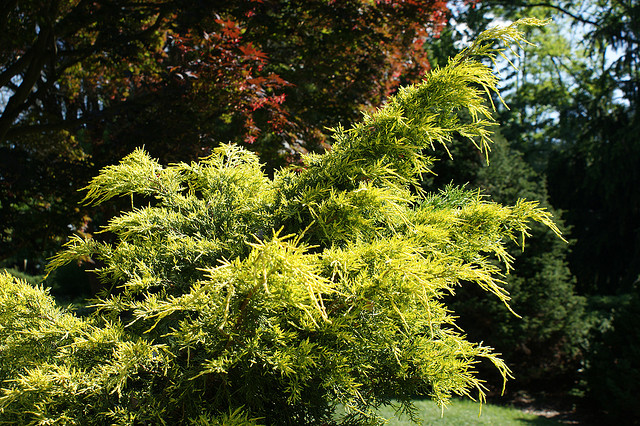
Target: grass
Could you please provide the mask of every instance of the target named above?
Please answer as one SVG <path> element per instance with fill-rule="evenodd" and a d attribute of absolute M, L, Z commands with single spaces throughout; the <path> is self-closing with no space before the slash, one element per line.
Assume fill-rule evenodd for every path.
<path fill-rule="evenodd" d="M 479 417 L 479 403 L 467 400 L 455 400 L 449 407 L 444 409 L 444 416 L 436 404 L 430 401 L 415 401 L 419 417 L 424 420 L 423 425 L 455 426 L 466 425 L 525 425 L 556 426 L 562 424 L 556 421 L 532 414 L 526 413 L 514 408 L 486 404 L 482 405 L 482 412 Z M 379 410 L 379 414 L 386 418 L 390 419 L 388 425 L 413 425 L 405 415 L 396 416 L 394 409 L 390 407 L 386 407 Z"/>

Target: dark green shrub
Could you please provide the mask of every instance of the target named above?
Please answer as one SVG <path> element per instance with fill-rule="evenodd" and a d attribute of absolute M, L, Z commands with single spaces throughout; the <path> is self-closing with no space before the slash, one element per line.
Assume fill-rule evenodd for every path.
<path fill-rule="evenodd" d="M 590 339 L 593 343 L 587 360 L 585 377 L 587 392 L 587 398 L 591 409 L 595 408 L 606 417 L 606 421 L 621 424 L 640 424 L 640 407 L 637 403 L 637 396 L 640 392 L 640 327 L 640 287 L 636 286 L 632 292 L 621 296 L 611 297 L 613 303 L 606 303 L 610 306 L 607 315 L 600 315 L 599 327 L 594 328 L 594 336 Z"/>

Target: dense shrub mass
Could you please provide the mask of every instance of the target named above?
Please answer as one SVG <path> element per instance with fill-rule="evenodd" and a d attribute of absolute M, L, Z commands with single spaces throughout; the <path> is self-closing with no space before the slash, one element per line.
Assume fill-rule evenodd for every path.
<path fill-rule="evenodd" d="M 541 222 L 557 232 L 549 213 L 529 201 L 519 200 L 510 208 L 488 201 L 477 192 L 451 186 L 430 195 L 419 189 L 419 174 L 430 171 L 431 161 L 423 152 L 448 143 L 455 132 L 469 138 L 486 153 L 493 121 L 483 95 L 495 90 L 497 79 L 475 56 L 497 54 L 488 41 L 521 42 L 517 24 L 487 32 L 446 66 L 427 75 L 422 84 L 404 88 L 381 109 L 350 129 L 335 128 L 333 149 L 325 154 L 305 156 L 303 168 L 279 170 L 272 179 L 265 175 L 257 156 L 234 145 L 223 145 L 202 161 L 163 166 L 139 149 L 95 177 L 87 187 L 86 201 L 99 204 L 120 196 L 130 196 L 132 208 L 113 218 L 103 232 L 110 237 L 102 241 L 74 236 L 49 267 L 90 259 L 105 289 L 92 303 L 94 313 L 82 319 L 57 307 L 45 292 L 4 274 L 0 290 L 2 385 L 0 412 L 2 420 L 19 424 L 207 424 L 260 422 L 269 424 L 376 423 L 373 409 L 396 399 L 402 410 L 412 413 L 411 397 L 423 395 L 445 405 L 452 395 L 485 396 L 473 365 L 483 358 L 491 361 L 506 379 L 510 370 L 490 348 L 466 340 L 442 300 L 462 282 L 475 284 L 507 303 L 497 259 L 509 270 L 512 260 L 505 247 L 511 240 L 523 244 L 531 220 Z M 346 409 L 344 416 L 335 413 L 338 403 Z"/>
<path fill-rule="evenodd" d="M 602 421 L 610 421 L 633 425 L 640 425 L 640 408 L 636 402 L 637 396 L 640 389 L 640 330 L 637 325 L 640 318 L 640 287 L 636 284 L 630 293 L 612 298 L 605 298 L 600 303 L 609 308 L 596 317 L 600 317 L 591 340 L 595 342 L 586 360 L 586 402 L 602 416 Z"/>

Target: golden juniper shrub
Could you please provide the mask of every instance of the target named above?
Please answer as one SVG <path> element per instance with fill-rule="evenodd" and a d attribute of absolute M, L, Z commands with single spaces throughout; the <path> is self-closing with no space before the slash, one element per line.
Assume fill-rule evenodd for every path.
<path fill-rule="evenodd" d="M 530 221 L 542 222 L 558 232 L 549 214 L 530 201 L 520 201 L 514 206 L 502 206 L 484 199 L 480 194 L 451 186 L 430 195 L 419 190 L 419 174 L 431 171 L 432 163 L 425 151 L 445 147 L 455 132 L 466 136 L 479 148 L 488 153 L 493 121 L 486 97 L 496 90 L 497 78 L 475 56 L 494 56 L 503 52 L 490 46 L 496 39 L 509 43 L 524 42 L 517 25 L 541 25 L 530 19 L 484 33 L 470 48 L 426 76 L 422 84 L 404 88 L 381 108 L 350 129 L 335 128 L 333 149 L 325 154 L 305 156 L 303 170 L 283 169 L 268 179 L 255 155 L 234 145 L 222 145 L 201 162 L 163 166 L 139 149 L 114 166 L 107 167 L 87 185 L 86 201 L 97 204 L 122 195 L 155 200 L 114 217 L 104 229 L 115 237 L 108 243 L 72 236 L 65 249 L 51 260 L 50 269 L 89 256 L 99 261 L 96 273 L 108 289 L 91 303 L 95 312 L 81 319 L 57 307 L 47 293 L 6 275 L 0 276 L 0 381 L 0 424 L 263 424 L 376 423 L 375 408 L 393 402 L 413 416 L 412 398 L 425 395 L 445 406 L 454 394 L 484 399 L 484 387 L 473 366 L 483 358 L 493 363 L 506 380 L 510 371 L 492 349 L 466 340 L 442 300 L 462 282 L 475 283 L 505 302 L 509 300 L 496 259 L 508 270 L 512 260 L 504 248 L 509 239 L 523 243 Z"/>

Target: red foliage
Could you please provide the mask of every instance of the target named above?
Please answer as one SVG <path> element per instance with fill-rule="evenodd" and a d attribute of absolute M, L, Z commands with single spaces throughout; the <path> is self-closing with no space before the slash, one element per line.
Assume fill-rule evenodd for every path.
<path fill-rule="evenodd" d="M 289 84 L 275 73 L 264 71 L 264 65 L 268 60 L 267 55 L 250 42 L 245 42 L 242 36 L 243 30 L 240 24 L 230 19 L 216 19 L 215 23 L 220 27 L 211 32 L 198 33 L 190 31 L 183 35 L 175 34 L 170 35 L 171 46 L 179 52 L 177 59 L 179 65 L 171 65 L 167 67 L 175 78 L 190 86 L 184 93 L 186 100 L 202 110 L 209 110 L 211 102 L 222 106 L 225 114 L 238 114 L 242 117 L 244 130 L 243 140 L 248 143 L 253 143 L 261 132 L 254 117 L 256 111 L 262 110 L 268 114 L 267 123 L 271 132 L 279 132 L 288 124 L 287 113 L 282 107 L 285 97 L 281 90 Z"/>
<path fill-rule="evenodd" d="M 264 0 L 263 4 L 251 9 L 251 15 L 236 15 L 247 29 L 243 36 L 268 55 L 265 68 L 276 70 L 290 84 L 284 88 L 288 96 L 283 108 L 289 112 L 296 131 L 287 135 L 286 144 L 296 150 L 301 150 L 301 140 L 307 149 L 316 149 L 320 145 L 326 147 L 326 128 L 340 122 L 346 124 L 360 118 L 361 111 L 376 108 L 401 85 L 419 81 L 430 67 L 425 46 L 429 40 L 437 37 L 448 21 L 448 9 L 445 1 L 429 0 L 346 0 L 337 1 L 311 0 L 301 3 L 278 0 Z"/>
<path fill-rule="evenodd" d="M 391 77 L 383 82 L 385 96 L 389 96 L 402 83 L 401 79 L 416 80 L 430 70 L 430 66 L 424 45 L 429 39 L 437 38 L 448 22 L 448 9 L 445 1 L 405 0 L 377 0 L 375 2 L 393 10 L 386 10 L 389 15 L 389 32 L 391 40 L 385 44 L 386 48 L 386 54 Z M 402 17 L 393 21 L 391 17 L 395 13 Z"/>

